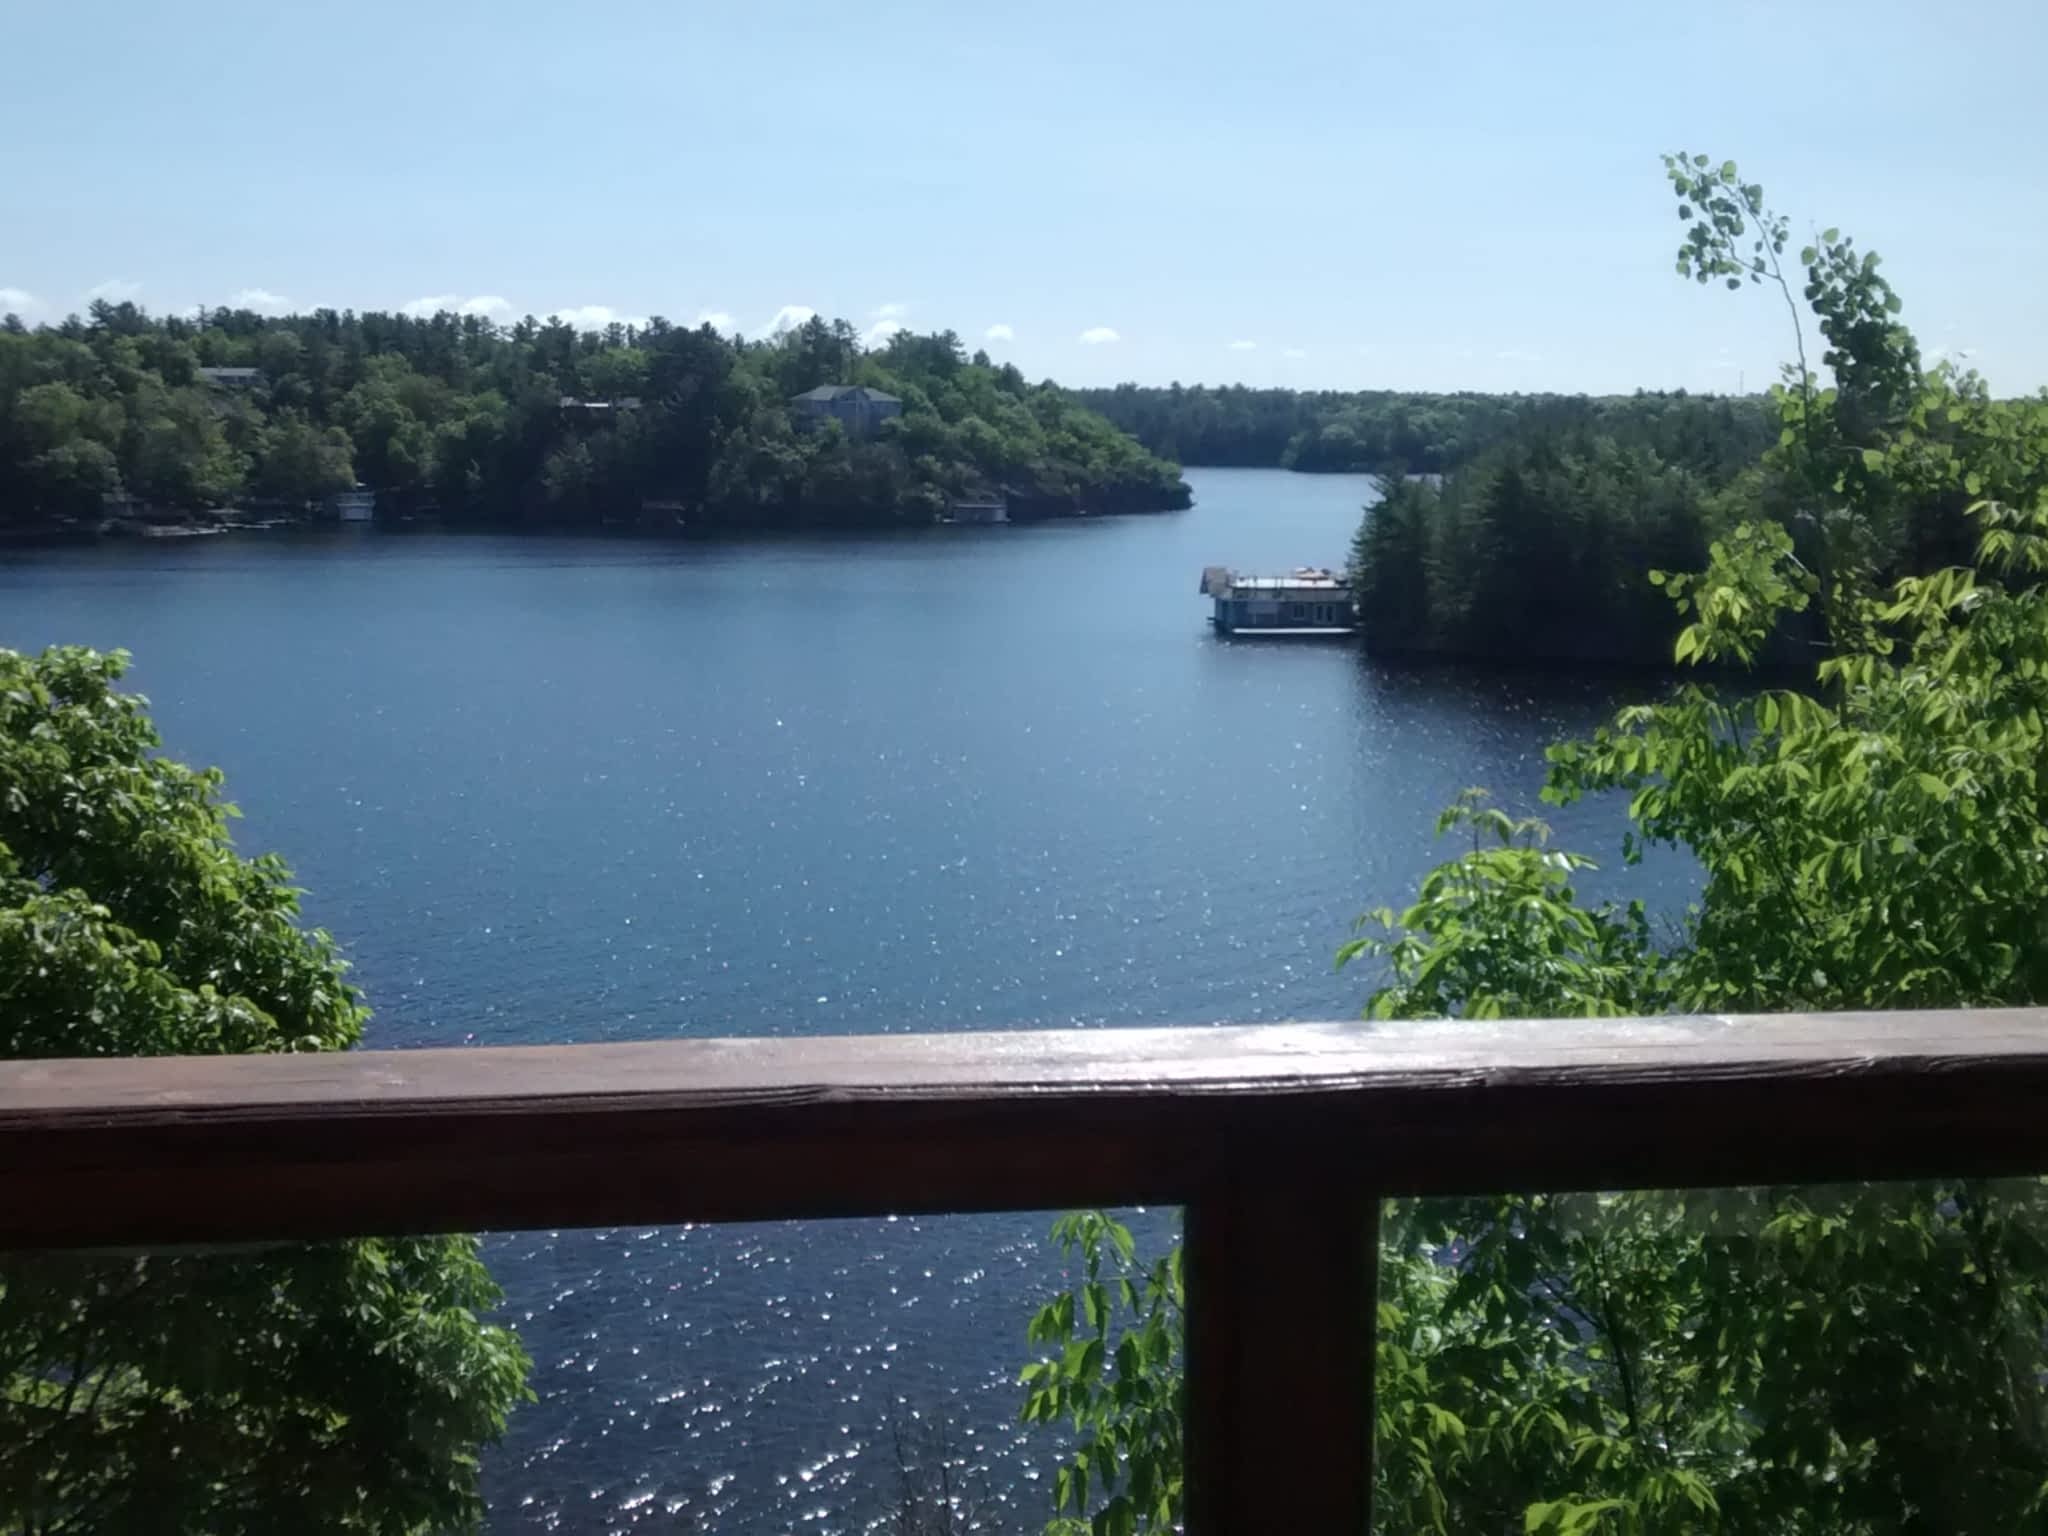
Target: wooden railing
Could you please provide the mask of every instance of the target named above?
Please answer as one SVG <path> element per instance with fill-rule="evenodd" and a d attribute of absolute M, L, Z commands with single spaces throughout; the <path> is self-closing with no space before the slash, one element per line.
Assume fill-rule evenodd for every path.
<path fill-rule="evenodd" d="M 1369 1519 L 1374 1220 L 1387 1194 L 1777 1183 L 2048 1171 L 2048 1010 L 1374 1027 L 1305 1025 L 677 1042 L 289 1056 L 39 1061 L 0 1064 L 0 1246 L 19 1249 L 257 1241 L 410 1232 L 1180 1202 L 1186 1213 L 1189 1530 L 1204 1532 L 1364 1530 Z"/>

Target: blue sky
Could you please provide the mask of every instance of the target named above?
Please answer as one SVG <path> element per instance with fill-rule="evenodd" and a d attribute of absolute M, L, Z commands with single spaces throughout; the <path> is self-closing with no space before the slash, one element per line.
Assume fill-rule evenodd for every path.
<path fill-rule="evenodd" d="M 1675 146 L 1735 157 L 1803 231 L 1834 223 L 1883 253 L 1925 349 L 1965 353 L 2002 393 L 2048 385 L 2048 182 L 2042 171 L 2048 7 L 2037 0 L 1767 4 L 1090 3 L 603 3 L 112 4 L 95 0 L 0 0 L 0 306 L 51 319 L 100 291 L 160 309 L 211 303 L 389 308 L 438 299 L 500 315 L 723 317 L 753 335 L 795 308 L 923 329 L 949 326 L 1037 377 L 1409 388 L 1759 388 L 1790 349 L 1784 313 L 1765 299 L 1683 285 L 1670 266 L 1679 229 L 1656 155 Z"/>

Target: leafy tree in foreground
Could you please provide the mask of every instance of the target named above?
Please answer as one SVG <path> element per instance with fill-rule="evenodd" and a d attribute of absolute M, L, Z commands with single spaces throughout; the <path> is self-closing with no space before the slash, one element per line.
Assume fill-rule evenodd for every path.
<path fill-rule="evenodd" d="M 478 1320 L 499 1298 L 470 1237 L 428 1237 L 191 1256 L 14 1256 L 0 1263 L 0 1529 L 30 1533 L 114 1530 L 440 1532 L 480 1523 L 476 1454 L 525 1394 L 526 1355 L 511 1332 Z M 287 869 L 273 856 L 245 860 L 232 849 L 218 776 L 163 759 L 142 699 L 116 691 L 126 658 L 66 648 L 34 658 L 0 649 L 0 1054 L 12 1057 L 333 1050 L 356 1042 L 365 1013 L 327 936 L 299 928 Z"/>
<path fill-rule="evenodd" d="M 1551 753 L 1547 798 L 1628 794 L 1627 862 L 1653 843 L 1686 850 L 1704 877 L 1698 901 L 1666 930 L 1636 905 L 1584 903 L 1573 882 L 1587 863 L 1470 795 L 1441 824 L 1471 836 L 1469 851 L 1432 873 L 1406 911 L 1375 913 L 1340 958 L 1377 954 L 1387 971 L 1367 1010 L 1378 1019 L 2036 1004 L 2048 993 L 2048 826 L 2041 769 L 2048 742 L 2048 402 L 1991 403 L 1975 379 L 1923 372 L 1876 263 L 1831 231 L 1801 254 L 1834 385 L 1796 368 L 1772 397 L 1784 428 L 1764 467 L 1799 504 L 1794 526 L 1746 523 L 1712 545 L 1703 574 L 1655 577 L 1681 609 L 1678 661 L 1748 666 L 1809 603 L 1826 608 L 1833 645 L 1806 688 L 1727 691 L 1695 682 Z M 2048 1196 L 2041 1182 L 1955 1180 L 1876 1186 L 1395 1202 L 1384 1225 L 1378 1352 L 1377 1506 L 1387 1531 L 1571 1533 L 1725 1532 L 1769 1536 L 2040 1530 L 2048 1516 Z M 1058 1348 L 1028 1371 L 1027 1419 L 1069 1419 L 1078 1433 L 1060 1517 L 1097 1533 L 1168 1528 L 1178 1514 L 1179 1339 L 1127 1351 L 1153 1325 L 1149 1294 L 1117 1283 L 1139 1260 L 1115 1223 L 1088 1216 L 1062 1229 L 1086 1249 L 1086 1281 L 1039 1313 L 1032 1339 Z M 1694 156 L 1669 161 L 1688 234 L 1680 269 L 1706 279 L 1777 281 L 1786 229 L 1733 167 Z M 1879 584 L 1880 551 L 1904 523 L 1953 509 L 1975 523 L 1974 563 Z"/>

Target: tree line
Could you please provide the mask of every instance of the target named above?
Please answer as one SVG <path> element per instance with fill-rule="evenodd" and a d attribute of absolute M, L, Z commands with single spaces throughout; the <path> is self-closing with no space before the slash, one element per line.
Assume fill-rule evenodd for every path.
<path fill-rule="evenodd" d="M 1775 433 L 1759 413 L 1722 399 L 1646 399 L 1624 403 L 1554 401 L 1520 419 L 1508 434 L 1442 477 L 1382 476 L 1354 541 L 1351 560 L 1364 643 L 1376 654 L 1429 653 L 1497 658 L 1650 662 L 1667 657 L 1676 625 L 1669 603 L 1642 578 L 1649 569 L 1694 570 L 1704 563 L 1712 538 L 1753 512 L 1760 485 L 1754 466 Z"/>
<path fill-rule="evenodd" d="M 1023 515 L 1160 510 L 1189 504 L 1180 472 L 1063 392 L 965 349 L 954 333 L 898 334 L 870 349 L 850 324 L 814 319 L 757 341 L 653 321 L 592 332 L 530 318 L 504 328 L 476 315 L 319 311 L 279 318 L 223 309 L 184 319 L 97 300 L 87 315 L 30 331 L 13 315 L 0 322 L 0 528 L 93 523 L 115 498 L 186 513 L 253 502 L 294 511 L 361 482 L 377 492 L 380 511 L 480 523 L 737 528 L 928 523 L 957 500 L 1007 493 Z M 802 419 L 789 400 L 821 384 L 865 385 L 899 398 L 901 414 L 866 433 Z"/>
<path fill-rule="evenodd" d="M 1439 474 L 1461 465 L 1519 430 L 1566 415 L 1612 422 L 1630 432 L 1644 432 L 1674 446 L 1696 434 L 1760 443 L 1769 411 L 1762 399 L 1649 392 L 1603 397 L 1531 394 L 1304 391 L 1227 386 L 1127 385 L 1074 391 L 1075 397 L 1153 450 L 1186 465 L 1281 468 L 1310 472 Z M 1669 414 L 1679 426 L 1659 434 L 1654 420 Z"/>
<path fill-rule="evenodd" d="M 1800 371 L 1768 397 L 1769 418 L 1754 417 L 1744 403 L 1708 399 L 1554 404 L 1519 419 L 1509 433 L 1439 479 L 1381 478 L 1378 503 L 1365 510 L 1351 555 L 1364 644 L 1377 655 L 1426 654 L 1495 658 L 1665 664 L 1681 626 L 1668 601 L 1642 578 L 1648 570 L 1696 571 L 1739 526 L 1765 523 L 1783 530 L 1796 559 L 1824 577 L 1879 583 L 1969 560 L 1978 534 L 1967 509 L 1984 494 L 2026 498 L 2044 483 L 2041 466 L 2015 450 L 2010 438 L 2043 412 L 2043 399 L 1995 402 L 1983 378 L 1945 365 L 1924 376 L 1909 334 L 1884 373 L 1843 346 L 1826 349 L 1838 386 L 1829 394 Z M 1768 665 L 1795 666 L 1837 639 L 1840 614 L 1820 605 L 1781 617 L 1762 657 Z M 1960 461 L 1977 465 L 1968 481 L 1937 472 Z M 1879 445 L 1881 425 L 1901 418 L 1897 439 Z M 1913 473 L 1891 473 L 1893 458 Z"/>
<path fill-rule="evenodd" d="M 1832 386 L 1800 356 L 1771 398 L 1774 437 L 1697 564 L 1637 575 L 1673 611 L 1677 664 L 1715 668 L 1549 752 L 1547 802 L 1613 794 L 1627 806 L 1622 863 L 1660 845 L 1696 862 L 1701 889 L 1685 912 L 1655 923 L 1640 902 L 1589 901 L 1577 887 L 1590 862 L 1469 793 L 1438 822 L 1462 847 L 1403 907 L 1367 914 L 1338 959 L 1377 966 L 1369 1017 L 1472 1019 L 2042 1005 L 2048 998 L 2048 786 L 2048 398 L 1994 401 L 1977 379 L 1924 367 L 1877 259 L 1831 229 L 1792 258 L 1785 222 L 1731 163 L 1675 154 L 1666 161 L 1685 234 L 1678 268 L 1699 281 L 1804 295 Z M 1678 1531 L 1749 1536 L 1876 1536 L 1899 1531 L 2035 1531 L 2048 1513 L 2048 1183 L 1947 1177 L 1894 1184 L 1392 1201 L 1381 1228 L 1377 1314 L 1375 1513 L 1387 1531 L 1616 1536 Z M 1177 1255 L 1140 1255 L 1127 1229 L 1098 1212 L 1057 1224 L 1071 1280 L 1032 1320 L 1024 1419 L 1065 1423 L 1074 1438 L 1054 1481 L 1051 1531 L 1100 1535 L 1176 1529 L 1183 1513 L 1183 1285 Z M 1654 465 L 1646 445 L 1521 445 L 1444 494 L 1461 517 L 1524 503 L 1541 483 L 1651 477 L 1650 497 L 1677 496 L 1699 465 Z M 1784 632 L 1818 615 L 1827 643 L 1798 680 L 1752 676 Z"/>

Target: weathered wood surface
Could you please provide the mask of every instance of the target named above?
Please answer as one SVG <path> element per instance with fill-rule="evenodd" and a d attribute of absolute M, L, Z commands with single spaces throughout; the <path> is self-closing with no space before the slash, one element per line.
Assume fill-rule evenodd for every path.
<path fill-rule="evenodd" d="M 1188 1394 L 1185 1457 L 1187 1529 L 1192 1532 L 1370 1532 L 1379 1203 L 1370 1188 L 1309 1173 L 1278 1189 L 1252 1180 L 1205 1193 L 1186 1207 L 1184 1266 Z"/>
<path fill-rule="evenodd" d="M 266 1057 L 39 1061 L 0 1064 L 0 1246 L 165 1243 L 417 1231 L 1191 1201 L 1219 1188 L 1317 1173 L 1392 1193 L 1804 1181 L 1927 1174 L 2048 1171 L 2048 1009 L 1965 1012 L 1409 1026 L 1305 1025 L 670 1042 Z"/>

